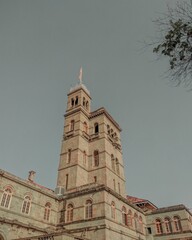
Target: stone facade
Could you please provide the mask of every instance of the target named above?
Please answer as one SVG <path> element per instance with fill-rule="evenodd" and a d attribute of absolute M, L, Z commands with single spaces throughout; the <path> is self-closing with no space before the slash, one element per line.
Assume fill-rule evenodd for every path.
<path fill-rule="evenodd" d="M 38 184 L 34 180 L 34 172 L 30 171 L 28 179 L 24 180 L 4 171 L 0 171 L 0 240 L 21 239 L 36 239 L 41 240 L 52 239 L 59 240 L 63 239 L 68 240 L 76 239 L 103 240 L 148 240 L 157 239 L 161 240 L 176 239 L 192 239 L 192 216 L 185 206 L 181 205 L 164 208 L 159 209 L 150 202 L 146 200 L 126 196 L 125 185 L 124 165 L 123 161 L 120 136 L 121 128 L 108 112 L 104 108 L 100 108 L 92 113 L 91 108 L 91 97 L 89 92 L 83 84 L 80 84 L 70 90 L 68 97 L 67 109 L 65 115 L 65 119 L 62 144 L 58 172 L 57 185 L 55 191 L 49 189 Z"/>

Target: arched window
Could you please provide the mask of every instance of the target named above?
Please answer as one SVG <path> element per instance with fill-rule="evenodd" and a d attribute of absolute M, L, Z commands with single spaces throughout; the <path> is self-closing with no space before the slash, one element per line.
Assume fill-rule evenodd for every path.
<path fill-rule="evenodd" d="M 74 99 L 72 97 L 71 102 L 71 107 L 74 107 Z"/>
<path fill-rule="evenodd" d="M 100 124 L 96 123 L 94 125 L 94 133 L 97 134 L 99 133 L 99 125 Z"/>
<path fill-rule="evenodd" d="M 83 151 L 83 164 L 86 165 L 87 157 L 86 151 Z"/>
<path fill-rule="evenodd" d="M 72 204 L 68 204 L 67 209 L 67 222 L 72 222 L 73 220 L 73 205 Z"/>
<path fill-rule="evenodd" d="M 12 196 L 12 189 L 7 187 L 6 189 L 5 187 L 5 189 L 2 196 L 1 201 L 1 206 L 7 208 L 9 208 Z"/>
<path fill-rule="evenodd" d="M 83 104 L 84 108 L 86 104 L 85 101 L 85 97 L 83 97 Z"/>
<path fill-rule="evenodd" d="M 167 217 L 164 219 L 165 225 L 166 233 L 171 233 L 172 231 L 171 222 L 169 217 Z"/>
<path fill-rule="evenodd" d="M 111 156 L 111 160 L 112 170 L 115 171 L 115 160 L 113 154 Z"/>
<path fill-rule="evenodd" d="M 132 227 L 133 225 L 132 216 L 132 212 L 130 209 L 128 212 L 127 219 L 127 223 L 129 227 Z"/>
<path fill-rule="evenodd" d="M 85 218 L 88 219 L 92 218 L 93 214 L 92 201 L 91 200 L 87 200 L 85 206 Z"/>
<path fill-rule="evenodd" d="M 78 105 L 78 96 L 76 96 L 75 101 L 75 105 Z"/>
<path fill-rule="evenodd" d="M 97 166 L 95 167 L 99 166 L 99 152 L 100 151 L 96 150 L 94 152 L 94 166 Z"/>
<path fill-rule="evenodd" d="M 109 136 L 110 134 L 110 127 L 111 126 L 107 125 L 107 132 Z"/>
<path fill-rule="evenodd" d="M 141 232 L 142 234 L 143 230 L 143 220 L 141 216 L 139 216 L 139 232 Z"/>
<path fill-rule="evenodd" d="M 88 126 L 86 122 L 84 122 L 83 127 L 83 131 L 86 133 L 88 133 Z"/>
<path fill-rule="evenodd" d="M 113 201 L 111 204 L 111 218 L 115 219 L 115 203 Z"/>
<path fill-rule="evenodd" d="M 29 214 L 31 205 L 31 200 L 30 195 L 29 197 L 28 195 L 24 197 L 24 199 L 21 212 L 27 214 Z"/>
<path fill-rule="evenodd" d="M 174 223 L 175 231 L 178 232 L 182 231 L 181 223 L 180 218 L 181 217 L 175 216 L 173 218 Z"/>
<path fill-rule="evenodd" d="M 75 121 L 73 120 L 71 120 L 70 125 L 70 131 L 74 131 L 74 129 Z"/>
<path fill-rule="evenodd" d="M 119 176 L 120 171 L 119 170 L 119 162 L 117 158 L 116 159 L 116 171 Z"/>
<path fill-rule="evenodd" d="M 158 234 L 162 234 L 163 233 L 162 224 L 160 219 L 156 219 L 155 223 L 156 227 L 156 233 Z"/>
<path fill-rule="evenodd" d="M 51 208 L 51 204 L 50 203 L 46 203 L 45 205 L 44 214 L 44 220 L 49 221 L 50 217 Z"/>
<path fill-rule="evenodd" d="M 86 105 L 86 109 L 90 108 L 89 107 L 89 102 L 87 100 Z"/>
<path fill-rule="evenodd" d="M 70 163 L 71 161 L 71 149 L 68 149 L 67 158 L 67 163 Z"/>
<path fill-rule="evenodd" d="M 136 212 L 134 215 L 135 229 L 138 230 L 139 230 L 139 225 L 138 216 Z"/>
<path fill-rule="evenodd" d="M 125 225 L 127 225 L 127 212 L 125 207 L 123 205 L 122 210 L 122 223 Z"/>

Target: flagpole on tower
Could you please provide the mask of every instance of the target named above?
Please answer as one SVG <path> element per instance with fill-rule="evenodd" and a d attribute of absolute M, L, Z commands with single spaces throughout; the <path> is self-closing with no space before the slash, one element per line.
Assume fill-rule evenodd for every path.
<path fill-rule="evenodd" d="M 81 86 L 82 83 L 82 79 L 83 71 L 81 66 L 79 73 L 79 78 L 78 76 L 80 84 Z"/>

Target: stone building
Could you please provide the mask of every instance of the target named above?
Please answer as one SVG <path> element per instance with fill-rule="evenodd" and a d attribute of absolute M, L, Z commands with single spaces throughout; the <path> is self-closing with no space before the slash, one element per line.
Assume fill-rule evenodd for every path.
<path fill-rule="evenodd" d="M 189 210 L 183 205 L 173 206 L 165 208 L 158 208 L 148 200 L 140 199 L 126 195 L 125 184 L 124 166 L 122 154 L 120 134 L 121 130 L 120 126 L 104 108 L 100 108 L 95 111 L 91 111 L 91 97 L 89 92 L 85 86 L 81 83 L 71 89 L 68 95 L 68 100 L 63 133 L 63 137 L 58 172 L 57 185 L 54 191 L 38 184 L 34 180 L 35 172 L 31 171 L 27 180 L 22 179 L 2 170 L 0 172 L 0 240 L 23 239 L 36 239 L 41 240 L 45 239 L 66 240 L 78 239 L 97 240 L 121 240 L 184 239 L 188 240 L 192 238 L 192 216 Z"/>

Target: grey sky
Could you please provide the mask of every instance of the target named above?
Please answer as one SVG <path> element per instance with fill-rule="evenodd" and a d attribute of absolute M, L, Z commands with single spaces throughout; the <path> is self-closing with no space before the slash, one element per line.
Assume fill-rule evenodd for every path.
<path fill-rule="evenodd" d="M 152 22 L 159 12 L 165 11 L 167 3 L 173 3 L 176 1 L 156 0 L 54 0 L 19 0 L 15 1 L 5 0 L 0 0 L 0 164 L 2 168 L 22 178 L 26 178 L 30 169 L 37 171 L 36 182 L 51 188 L 55 188 L 61 141 L 63 129 L 63 115 L 66 108 L 68 90 L 77 83 L 78 71 L 83 66 L 83 81 L 91 93 L 93 110 L 104 105 L 123 129 L 122 136 L 123 151 L 128 194 L 147 199 L 159 206 L 165 206 L 182 203 L 192 208 L 191 176 L 192 160 L 192 130 L 191 126 L 192 120 L 191 102 L 192 93 L 180 88 L 170 87 L 162 76 L 167 66 L 167 61 L 155 61 L 155 57 L 150 50 L 142 51 L 143 41 L 155 35 L 155 28 Z"/>

